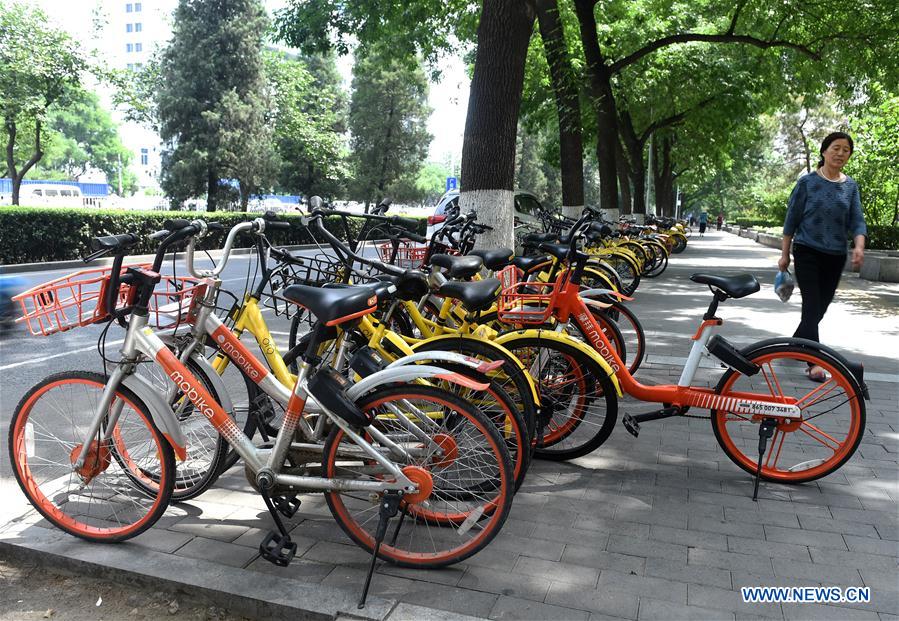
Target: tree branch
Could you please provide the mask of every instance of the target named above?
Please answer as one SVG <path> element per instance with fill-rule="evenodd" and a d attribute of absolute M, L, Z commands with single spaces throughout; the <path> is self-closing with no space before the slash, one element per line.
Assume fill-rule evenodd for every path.
<path fill-rule="evenodd" d="M 672 126 L 681 122 L 688 114 L 704 107 L 717 98 L 717 95 L 705 99 L 694 106 L 681 112 L 653 122 L 642 133 L 639 138 L 641 142 L 645 142 L 651 134 L 663 128 Z"/>
<path fill-rule="evenodd" d="M 766 40 L 748 35 L 724 34 L 681 33 L 681 34 L 667 36 L 649 43 L 642 48 L 611 64 L 609 68 L 610 73 L 615 74 L 649 54 L 664 47 L 682 43 L 693 42 L 732 43 L 751 45 L 763 49 L 782 47 L 795 50 L 806 55 L 815 60 L 821 60 L 820 53 L 812 50 L 807 46 L 783 40 Z"/>
<path fill-rule="evenodd" d="M 734 34 L 738 19 L 741 12 L 745 5 L 745 0 L 744 0 L 738 4 L 736 8 L 729 27 L 726 34 L 732 35 Z"/>
<path fill-rule="evenodd" d="M 43 154 L 41 147 L 41 122 L 38 118 L 35 123 L 35 149 L 31 157 L 24 165 L 20 171 L 19 175 L 23 178 L 32 167 L 42 158 Z"/>

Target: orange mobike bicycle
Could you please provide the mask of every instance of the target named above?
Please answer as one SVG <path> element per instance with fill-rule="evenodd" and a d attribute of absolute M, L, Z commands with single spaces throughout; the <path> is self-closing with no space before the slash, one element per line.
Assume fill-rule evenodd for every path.
<path fill-rule="evenodd" d="M 755 476 L 753 498 L 757 498 L 759 480 L 796 484 L 814 480 L 836 471 L 855 453 L 865 428 L 865 400 L 869 398 L 861 364 L 849 362 L 836 351 L 817 342 L 789 337 L 766 339 L 739 350 L 715 332 L 724 322 L 715 315 L 719 304 L 730 298 L 743 298 L 761 289 L 754 275 L 692 274 L 691 281 L 708 285 L 714 296 L 694 336 L 690 354 L 677 384 L 649 386 L 636 380 L 616 352 L 588 307 L 596 304 L 591 290 L 580 291 L 581 276 L 589 256 L 577 250 L 577 243 L 589 225 L 586 214 L 572 230 L 567 260 L 575 266 L 550 289 L 535 290 L 531 281 L 521 280 L 516 268 L 507 268 L 499 315 L 512 323 L 542 322 L 550 312 L 562 325 L 572 320 L 613 370 L 624 393 L 643 401 L 664 404 L 663 408 L 648 413 L 624 416 L 622 422 L 630 433 L 637 437 L 641 423 L 685 414 L 691 408 L 710 410 L 713 430 L 722 449 L 735 464 Z M 729 367 L 713 389 L 692 384 L 701 360 L 706 355 L 712 355 Z M 801 370 L 807 365 L 820 365 L 828 375 L 826 382 L 809 389 Z"/>
<path fill-rule="evenodd" d="M 254 486 L 260 493 L 277 527 L 260 544 L 260 555 L 277 565 L 288 565 L 297 550 L 279 515 L 286 511 L 275 503 L 279 495 L 310 491 L 323 492 L 331 513 L 350 538 L 373 555 L 362 601 L 377 557 L 410 567 L 439 567 L 456 563 L 480 551 L 499 532 L 512 506 L 512 473 L 507 448 L 490 420 L 451 392 L 413 382 L 418 378 L 453 378 L 453 372 L 427 364 L 383 370 L 350 386 L 330 366 L 317 366 L 317 349 L 329 326 L 344 325 L 377 309 L 377 294 L 365 285 L 332 290 L 294 284 L 285 290 L 284 297 L 305 306 L 316 319 L 311 340 L 301 359 L 297 379 L 289 395 L 284 420 L 272 445 L 255 446 L 194 374 L 166 346 L 149 324 L 150 304 L 167 247 L 205 233 L 206 223 L 177 220 L 168 224 L 152 267 L 122 267 L 124 255 L 140 238 L 129 234 L 94 239 L 95 246 L 116 254 L 98 292 L 85 290 L 77 280 L 65 283 L 74 304 L 66 307 L 58 286 L 32 291 L 33 311 L 29 320 L 47 319 L 69 310 L 79 326 L 115 318 L 127 329 L 119 359 L 107 376 L 77 371 L 54 374 L 36 385 L 22 398 L 10 422 L 9 447 L 15 478 L 31 503 L 50 523 L 71 534 L 94 542 L 114 542 L 133 537 L 150 527 L 165 512 L 175 484 L 175 457 L 186 457 L 186 439 L 169 404 L 133 372 L 141 361 L 156 364 L 243 459 Z M 240 354 L 232 360 L 266 387 L 267 370 L 211 312 L 204 325 L 223 351 Z M 309 426 L 305 419 L 311 411 L 329 421 L 329 434 L 323 445 L 308 442 Z M 233 227 L 211 281 L 223 270 L 238 232 L 266 224 L 260 219 Z M 309 472 L 294 470 L 293 452 L 317 449 L 321 466 Z M 397 526 L 385 540 L 389 520 L 400 514 Z M 190 315 L 202 309 L 192 304 Z"/>

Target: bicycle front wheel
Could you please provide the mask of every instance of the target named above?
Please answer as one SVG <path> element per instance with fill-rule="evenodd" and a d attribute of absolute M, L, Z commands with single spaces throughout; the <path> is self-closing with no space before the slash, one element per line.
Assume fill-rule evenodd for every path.
<path fill-rule="evenodd" d="M 802 417 L 798 420 L 780 420 L 770 441 L 762 463 L 761 478 L 782 483 L 803 483 L 826 476 L 841 467 L 852 455 L 860 443 L 865 425 L 865 402 L 855 383 L 829 355 L 791 344 L 763 348 L 746 356 L 762 368 L 756 375 L 748 377 L 732 369 L 726 372 L 716 387 L 717 394 L 748 399 L 753 393 L 776 397 L 783 403 L 793 403 L 801 409 Z M 720 409 L 712 411 L 711 419 L 714 433 L 723 450 L 734 463 L 751 474 L 756 474 L 758 462 L 759 425 L 764 418 Z M 808 364 L 819 365 L 828 374 L 825 383 L 812 383 L 805 375 L 804 370 Z"/>
<path fill-rule="evenodd" d="M 85 437 L 97 412 L 106 381 L 102 375 L 88 372 L 65 372 L 48 377 L 30 390 L 19 403 L 11 421 L 9 447 L 15 478 L 32 505 L 50 522 L 65 532 L 90 541 L 115 542 L 136 536 L 151 526 L 167 508 L 175 482 L 176 472 L 173 450 L 156 426 L 145 404 L 125 386 L 119 388 L 95 435 L 89 441 Z M 156 479 L 148 477 L 139 485 L 132 474 L 137 471 L 155 473 Z M 76 469 L 78 458 L 86 451 L 84 463 Z M 128 460 L 113 458 L 124 449 Z"/>
<path fill-rule="evenodd" d="M 403 499 L 400 514 L 389 525 L 387 536 L 379 550 L 380 558 L 402 566 L 435 568 L 457 563 L 480 551 L 498 534 L 510 511 L 514 485 L 509 454 L 494 425 L 479 412 L 451 393 L 430 386 L 409 385 L 380 388 L 357 402 L 361 409 L 376 416 L 372 425 L 409 455 L 403 463 L 396 462 L 408 477 L 418 483 L 420 491 Z M 369 552 L 373 551 L 382 494 L 376 493 L 330 491 L 324 495 L 333 516 L 351 539 Z M 360 450 L 340 427 L 334 427 L 325 444 L 322 467 L 326 477 L 359 481 L 382 481 L 391 476 Z M 368 442 L 390 456 L 388 446 L 382 446 L 366 433 Z M 410 432 L 410 422 L 424 435 Z"/>

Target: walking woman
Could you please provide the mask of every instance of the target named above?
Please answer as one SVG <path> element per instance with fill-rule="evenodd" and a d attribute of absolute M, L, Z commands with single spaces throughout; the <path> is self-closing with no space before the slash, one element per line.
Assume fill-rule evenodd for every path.
<path fill-rule="evenodd" d="M 835 132 L 828 135 L 822 142 L 817 170 L 800 178 L 791 194 L 783 231 L 782 255 L 777 265 L 782 272 L 790 266 L 790 249 L 792 243 L 795 277 L 802 294 L 801 321 L 793 336 L 819 341 L 818 326 L 834 296 L 847 256 L 847 235 L 851 235 L 854 242 L 852 253 L 852 263 L 855 268 L 862 264 L 867 230 L 862 212 L 859 189 L 855 181 L 841 172 L 853 153 L 854 146 L 851 136 L 842 132 Z M 825 371 L 815 364 L 807 369 L 807 375 L 812 381 L 823 382 L 827 379 Z"/>

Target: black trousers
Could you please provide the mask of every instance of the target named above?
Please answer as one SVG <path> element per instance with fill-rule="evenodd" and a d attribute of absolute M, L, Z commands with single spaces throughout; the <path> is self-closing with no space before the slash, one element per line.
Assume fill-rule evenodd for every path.
<path fill-rule="evenodd" d="M 801 321 L 793 336 L 819 342 L 819 333 L 818 326 L 834 296 L 846 261 L 846 255 L 836 255 L 824 253 L 800 244 L 793 244 L 794 269 L 796 281 L 802 294 L 802 302 Z"/>

